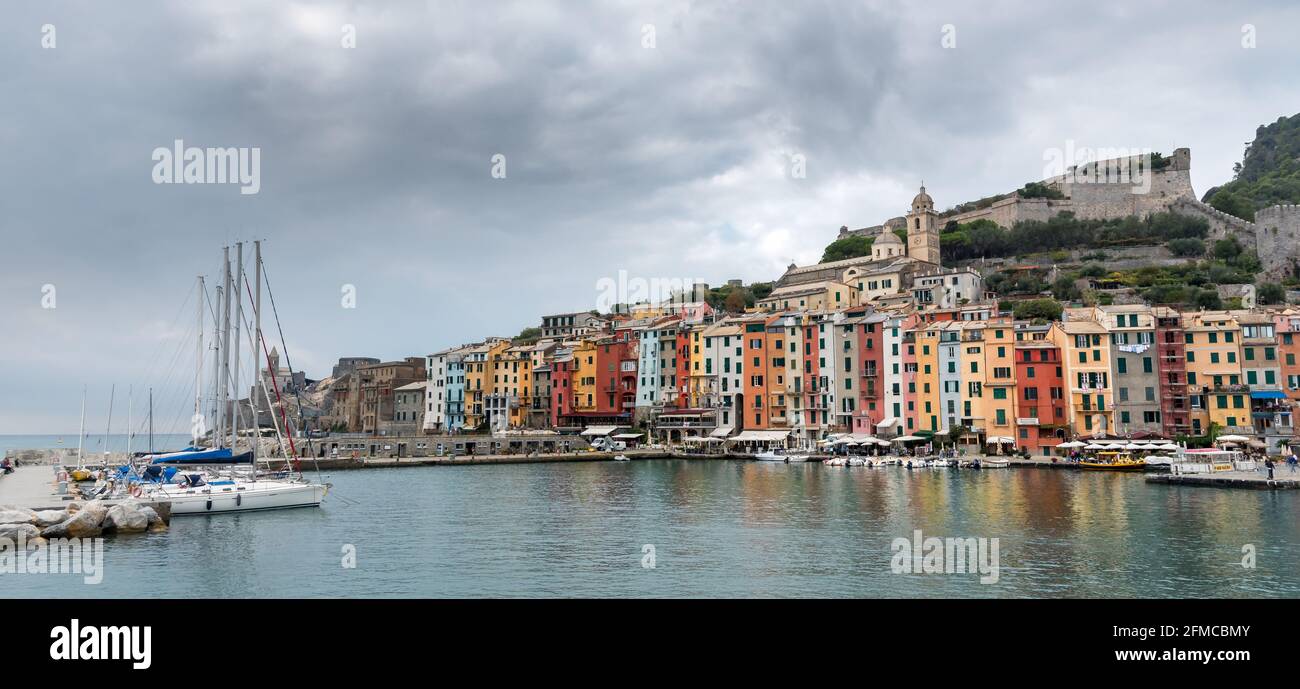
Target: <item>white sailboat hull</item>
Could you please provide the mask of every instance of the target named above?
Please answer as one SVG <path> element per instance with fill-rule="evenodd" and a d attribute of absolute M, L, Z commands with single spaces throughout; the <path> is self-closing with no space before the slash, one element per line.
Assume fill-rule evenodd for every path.
<path fill-rule="evenodd" d="M 301 507 L 318 507 L 328 491 L 326 485 L 283 481 L 259 481 L 250 483 L 242 481 L 232 485 L 204 485 L 196 488 L 175 486 L 163 486 L 149 492 L 149 499 L 170 502 L 172 515 L 186 515 L 240 512 Z"/>

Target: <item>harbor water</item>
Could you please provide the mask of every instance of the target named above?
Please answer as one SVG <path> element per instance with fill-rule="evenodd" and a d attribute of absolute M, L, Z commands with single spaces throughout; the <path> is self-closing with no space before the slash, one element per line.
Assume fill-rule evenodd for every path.
<path fill-rule="evenodd" d="M 102 583 L 86 585 L 80 575 L 0 575 L 0 597 L 407 597 L 1291 597 L 1300 596 L 1300 495 L 1293 491 L 1228 490 L 1147 484 L 1142 475 L 1027 468 L 980 470 L 841 467 L 721 460 L 642 460 L 614 462 L 374 469 L 327 474 L 335 488 L 322 508 L 177 518 L 167 533 L 106 539 Z M 895 539 L 913 540 L 918 529 L 923 537 L 998 539 L 998 581 L 982 584 L 979 573 L 895 573 Z"/>

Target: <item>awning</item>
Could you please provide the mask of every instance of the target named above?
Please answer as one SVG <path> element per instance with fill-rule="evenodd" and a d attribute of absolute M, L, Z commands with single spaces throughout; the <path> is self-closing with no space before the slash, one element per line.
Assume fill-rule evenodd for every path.
<path fill-rule="evenodd" d="M 589 426 L 580 434 L 583 436 L 607 436 L 618 428 L 615 426 Z"/>
<path fill-rule="evenodd" d="M 1287 397 L 1285 393 L 1281 391 L 1271 390 L 1257 390 L 1250 393 L 1252 399 L 1284 399 Z"/>
<path fill-rule="evenodd" d="M 899 422 L 899 418 L 891 416 L 883 419 L 877 424 L 876 423 L 877 428 L 884 427 L 891 427 L 897 425 Z"/>
<path fill-rule="evenodd" d="M 639 433 L 624 433 L 622 434 L 616 434 L 612 436 L 614 439 L 623 440 L 634 440 L 643 436 Z"/>
<path fill-rule="evenodd" d="M 723 426 L 715 429 L 710 433 L 710 437 L 726 437 L 730 435 L 733 429 L 731 426 Z"/>
<path fill-rule="evenodd" d="M 788 439 L 790 434 L 789 430 L 753 430 L 749 431 L 744 431 L 730 439 L 731 441 L 742 442 L 771 442 L 784 441 Z"/>

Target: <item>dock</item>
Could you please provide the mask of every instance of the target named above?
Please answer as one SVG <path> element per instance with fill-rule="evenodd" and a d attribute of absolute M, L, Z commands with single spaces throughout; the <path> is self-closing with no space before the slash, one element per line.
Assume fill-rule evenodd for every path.
<path fill-rule="evenodd" d="M 38 511 L 49 510 L 65 510 L 72 501 L 83 499 L 72 493 L 58 495 L 55 481 L 55 477 L 52 465 L 24 465 L 16 467 L 13 473 L 0 476 L 0 506 L 14 506 Z M 170 502 L 143 501 L 162 517 L 165 522 L 170 522 Z M 110 506 L 121 500 L 105 499 L 103 503 Z"/>
<path fill-rule="evenodd" d="M 1225 471 L 1212 473 L 1190 474 L 1152 474 L 1145 476 L 1148 483 L 1176 485 L 1207 486 L 1211 487 L 1266 490 L 1300 489 L 1300 474 L 1283 467 L 1274 470 L 1274 480 L 1267 479 L 1267 472 L 1255 471 Z"/>
<path fill-rule="evenodd" d="M 27 465 L 15 468 L 14 472 L 0 477 L 0 505 L 12 505 L 34 510 L 63 509 L 77 496 L 70 494 L 56 496 L 55 491 L 53 467 L 48 465 Z"/>

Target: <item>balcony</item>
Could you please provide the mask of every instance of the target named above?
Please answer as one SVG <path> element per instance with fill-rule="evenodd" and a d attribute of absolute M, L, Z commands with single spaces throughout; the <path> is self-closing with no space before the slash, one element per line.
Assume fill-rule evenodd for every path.
<path fill-rule="evenodd" d="M 1230 394 L 1245 393 L 1249 393 L 1251 390 L 1250 386 L 1246 385 L 1221 385 L 1219 386 L 1211 386 L 1209 389 L 1211 393 L 1226 393 Z"/>
<path fill-rule="evenodd" d="M 689 421 L 670 416 L 668 417 L 661 417 L 656 420 L 656 427 L 664 429 L 698 429 L 715 428 L 717 425 L 716 421 Z"/>

